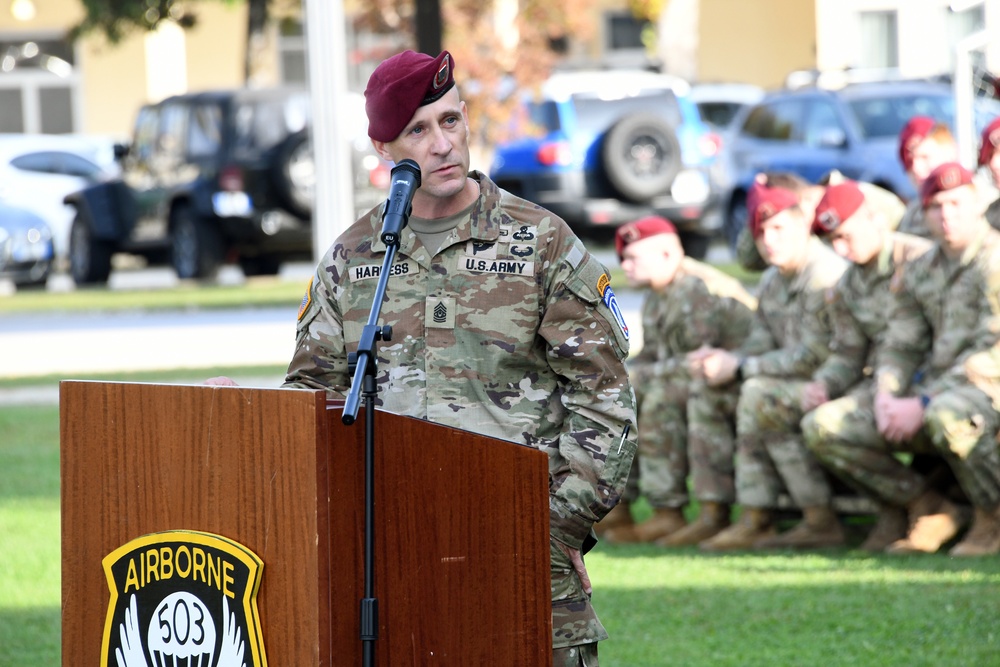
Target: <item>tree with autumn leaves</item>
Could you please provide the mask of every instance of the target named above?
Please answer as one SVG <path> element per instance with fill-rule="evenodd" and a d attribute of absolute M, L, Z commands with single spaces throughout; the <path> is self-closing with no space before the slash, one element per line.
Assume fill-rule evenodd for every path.
<path fill-rule="evenodd" d="M 546 78 L 561 57 L 560 46 L 569 40 L 584 41 L 593 36 L 596 0 L 519 0 L 517 15 L 511 24 L 499 26 L 496 21 L 496 3 L 492 0 L 344 0 L 346 16 L 356 30 L 368 30 L 377 33 L 402 32 L 411 36 L 412 48 L 417 48 L 419 35 L 441 36 L 441 47 L 451 51 L 460 67 L 460 78 L 478 140 L 490 144 L 513 129 L 510 119 L 518 98 L 512 91 L 530 91 Z M 86 14 L 74 34 L 97 32 L 115 44 L 133 31 L 154 30 L 164 21 L 172 21 L 185 28 L 196 25 L 198 0 L 81 0 Z M 245 59 L 246 81 L 254 79 L 256 54 L 270 20 L 302 9 L 300 0 L 199 0 L 231 3 L 246 2 L 248 6 L 248 43 Z M 655 20 L 668 0 L 628 0 L 628 6 L 637 17 Z"/>

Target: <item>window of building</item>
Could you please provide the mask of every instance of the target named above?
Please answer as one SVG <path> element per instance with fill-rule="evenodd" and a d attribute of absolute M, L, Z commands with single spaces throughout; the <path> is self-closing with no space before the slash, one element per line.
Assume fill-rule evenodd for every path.
<path fill-rule="evenodd" d="M 0 132 L 69 133 L 77 130 L 78 78 L 75 68 L 75 55 L 72 45 L 66 38 L 41 37 L 25 37 L 0 39 Z"/>
<path fill-rule="evenodd" d="M 894 68 L 899 66 L 898 29 L 897 11 L 867 11 L 859 13 L 861 44 L 861 50 L 858 66 L 864 68 Z"/>

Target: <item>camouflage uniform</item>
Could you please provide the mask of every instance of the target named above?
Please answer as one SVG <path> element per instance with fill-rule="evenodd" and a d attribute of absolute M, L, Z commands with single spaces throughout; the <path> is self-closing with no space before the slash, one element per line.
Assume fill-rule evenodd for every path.
<path fill-rule="evenodd" d="M 824 472 L 804 445 L 799 427 L 802 414 L 800 406 L 801 391 L 813 373 L 828 357 L 831 326 L 824 293 L 842 276 L 845 262 L 815 236 L 808 243 L 806 264 L 796 275 L 784 276 L 773 267 L 764 273 L 759 290 L 759 304 L 750 334 L 737 353 L 744 358 L 741 368 L 742 382 L 736 418 L 737 445 L 736 466 L 737 499 L 741 505 L 758 508 L 774 508 L 784 487 L 799 507 L 827 506 L 831 495 Z"/>
<path fill-rule="evenodd" d="M 834 334 L 830 355 L 813 378 L 823 382 L 832 400 L 816 408 L 802 420 L 802 430 L 809 448 L 827 468 L 853 486 L 885 503 L 902 507 L 924 489 L 919 474 L 898 463 L 900 487 L 906 493 L 889 499 L 866 484 L 865 465 L 855 460 L 865 458 L 870 450 L 882 459 L 888 454 L 887 466 L 898 464 L 891 456 L 891 445 L 879 434 L 874 417 L 874 389 L 872 374 L 878 350 L 886 338 L 888 319 L 895 298 L 890 288 L 890 282 L 902 280 L 912 260 L 924 254 L 933 245 L 927 239 L 897 233 L 892 235 L 875 260 L 868 266 L 850 265 L 829 297 Z"/>
<path fill-rule="evenodd" d="M 896 231 L 907 234 L 929 238 L 931 233 L 926 220 L 922 203 L 919 196 L 912 199 L 907 205 L 902 218 L 896 228 Z"/>
<path fill-rule="evenodd" d="M 378 345 L 378 405 L 385 410 L 536 447 L 549 454 L 550 517 L 554 650 L 585 645 L 596 655 L 596 642 L 607 637 L 579 580 L 555 541 L 582 550 L 594 524 L 618 502 L 636 446 L 635 433 L 623 439 L 623 428 L 635 422 L 634 397 L 624 364 L 628 349 L 627 333 L 604 268 L 562 221 L 545 210 L 501 190 L 483 174 L 471 172 L 480 187 L 481 195 L 433 257 L 409 227 L 402 230 L 400 247 L 381 311 L 380 324 L 392 325 L 392 340 Z M 350 387 L 346 353 L 355 350 L 369 314 L 386 247 L 379 241 L 380 219 L 376 208 L 342 234 L 321 261 L 300 309 L 295 350 L 284 386 L 327 389 L 342 396 Z"/>
<path fill-rule="evenodd" d="M 976 507 L 994 508 L 1000 505 L 1000 457 L 995 439 L 1000 422 L 996 409 L 1000 404 L 1000 232 L 992 230 L 983 219 L 978 235 L 958 260 L 949 259 L 938 245 L 914 262 L 891 286 L 896 295 L 884 344 L 879 347 L 875 377 L 876 389 L 898 396 L 911 395 L 925 396 L 924 429 L 910 446 L 926 450 L 931 448 L 948 462 L 965 493 Z M 915 497 L 913 473 L 900 467 L 890 452 L 861 441 L 864 456 L 857 456 L 851 475 L 879 497 L 901 505 Z"/>
<path fill-rule="evenodd" d="M 687 483 L 690 456 L 696 451 L 699 462 L 724 462 L 723 468 L 699 466 L 694 475 L 695 497 L 713 500 L 732 489 L 733 436 L 731 430 L 732 413 L 718 415 L 717 411 L 726 401 L 712 400 L 713 411 L 699 410 L 692 420 L 688 407 L 690 380 L 685 355 L 703 345 L 728 349 L 735 349 L 746 337 L 756 301 L 737 280 L 708 265 L 690 258 L 684 258 L 675 279 L 661 291 L 650 290 L 643 304 L 642 319 L 644 344 L 641 353 L 629 362 L 629 371 L 639 404 L 639 467 L 642 490 L 653 507 L 682 507 L 688 502 Z M 736 385 L 728 390 L 733 396 L 728 404 L 735 405 Z M 722 449 L 721 453 L 713 455 L 706 449 L 711 446 Z"/>

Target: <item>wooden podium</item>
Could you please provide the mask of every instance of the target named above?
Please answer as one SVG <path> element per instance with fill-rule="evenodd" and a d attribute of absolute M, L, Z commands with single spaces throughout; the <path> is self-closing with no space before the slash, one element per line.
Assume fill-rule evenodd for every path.
<path fill-rule="evenodd" d="M 361 665 L 359 605 L 363 596 L 364 420 L 344 427 L 338 404 L 328 404 L 322 391 L 66 381 L 60 384 L 62 548 L 62 666 L 99 665 L 111 597 L 102 561 L 125 544 L 151 534 L 179 530 L 211 532 L 244 546 L 264 561 L 257 602 L 265 657 L 271 665 Z M 376 415 L 375 488 L 375 595 L 379 604 L 379 637 L 374 646 L 377 665 L 551 665 L 551 611 L 549 576 L 547 456 L 541 451 L 381 411 Z"/>

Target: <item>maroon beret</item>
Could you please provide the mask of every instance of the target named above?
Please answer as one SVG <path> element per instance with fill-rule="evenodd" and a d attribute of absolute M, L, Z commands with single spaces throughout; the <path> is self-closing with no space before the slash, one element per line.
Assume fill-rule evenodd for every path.
<path fill-rule="evenodd" d="M 938 193 L 973 183 L 973 173 L 957 162 L 948 162 L 934 169 L 923 183 L 920 192 L 922 204 L 925 208 L 929 205 L 931 199 Z"/>
<path fill-rule="evenodd" d="M 830 233 L 855 214 L 864 202 L 864 195 L 855 181 L 847 180 L 827 187 L 822 198 L 817 206 L 812 228 L 813 234 L 822 235 Z"/>
<path fill-rule="evenodd" d="M 981 166 L 987 165 L 992 159 L 997 148 L 1000 147 L 1000 117 L 993 120 L 982 132 L 978 163 Z"/>
<path fill-rule="evenodd" d="M 763 223 L 768 219 L 780 212 L 797 205 L 799 200 L 796 194 L 784 188 L 767 186 L 755 180 L 748 193 L 747 198 L 748 227 L 755 240 L 761 234 Z"/>
<path fill-rule="evenodd" d="M 374 140 L 388 142 L 395 140 L 410 121 L 418 108 L 439 99 L 454 86 L 454 59 L 447 50 L 434 58 L 428 55 L 408 50 L 384 60 L 372 73 L 364 94 L 366 99 L 365 109 L 369 122 L 368 136 Z"/>
<path fill-rule="evenodd" d="M 917 116 L 910 119 L 908 123 L 902 129 L 899 136 L 899 158 L 906 171 L 910 170 L 912 166 L 912 156 L 917 144 L 927 137 L 931 130 L 937 123 L 933 118 L 922 116 Z"/>
<path fill-rule="evenodd" d="M 657 216 L 649 216 L 623 225 L 616 230 L 615 239 L 615 247 L 620 260 L 626 246 L 637 241 L 661 234 L 677 234 L 676 226 L 667 219 Z"/>

